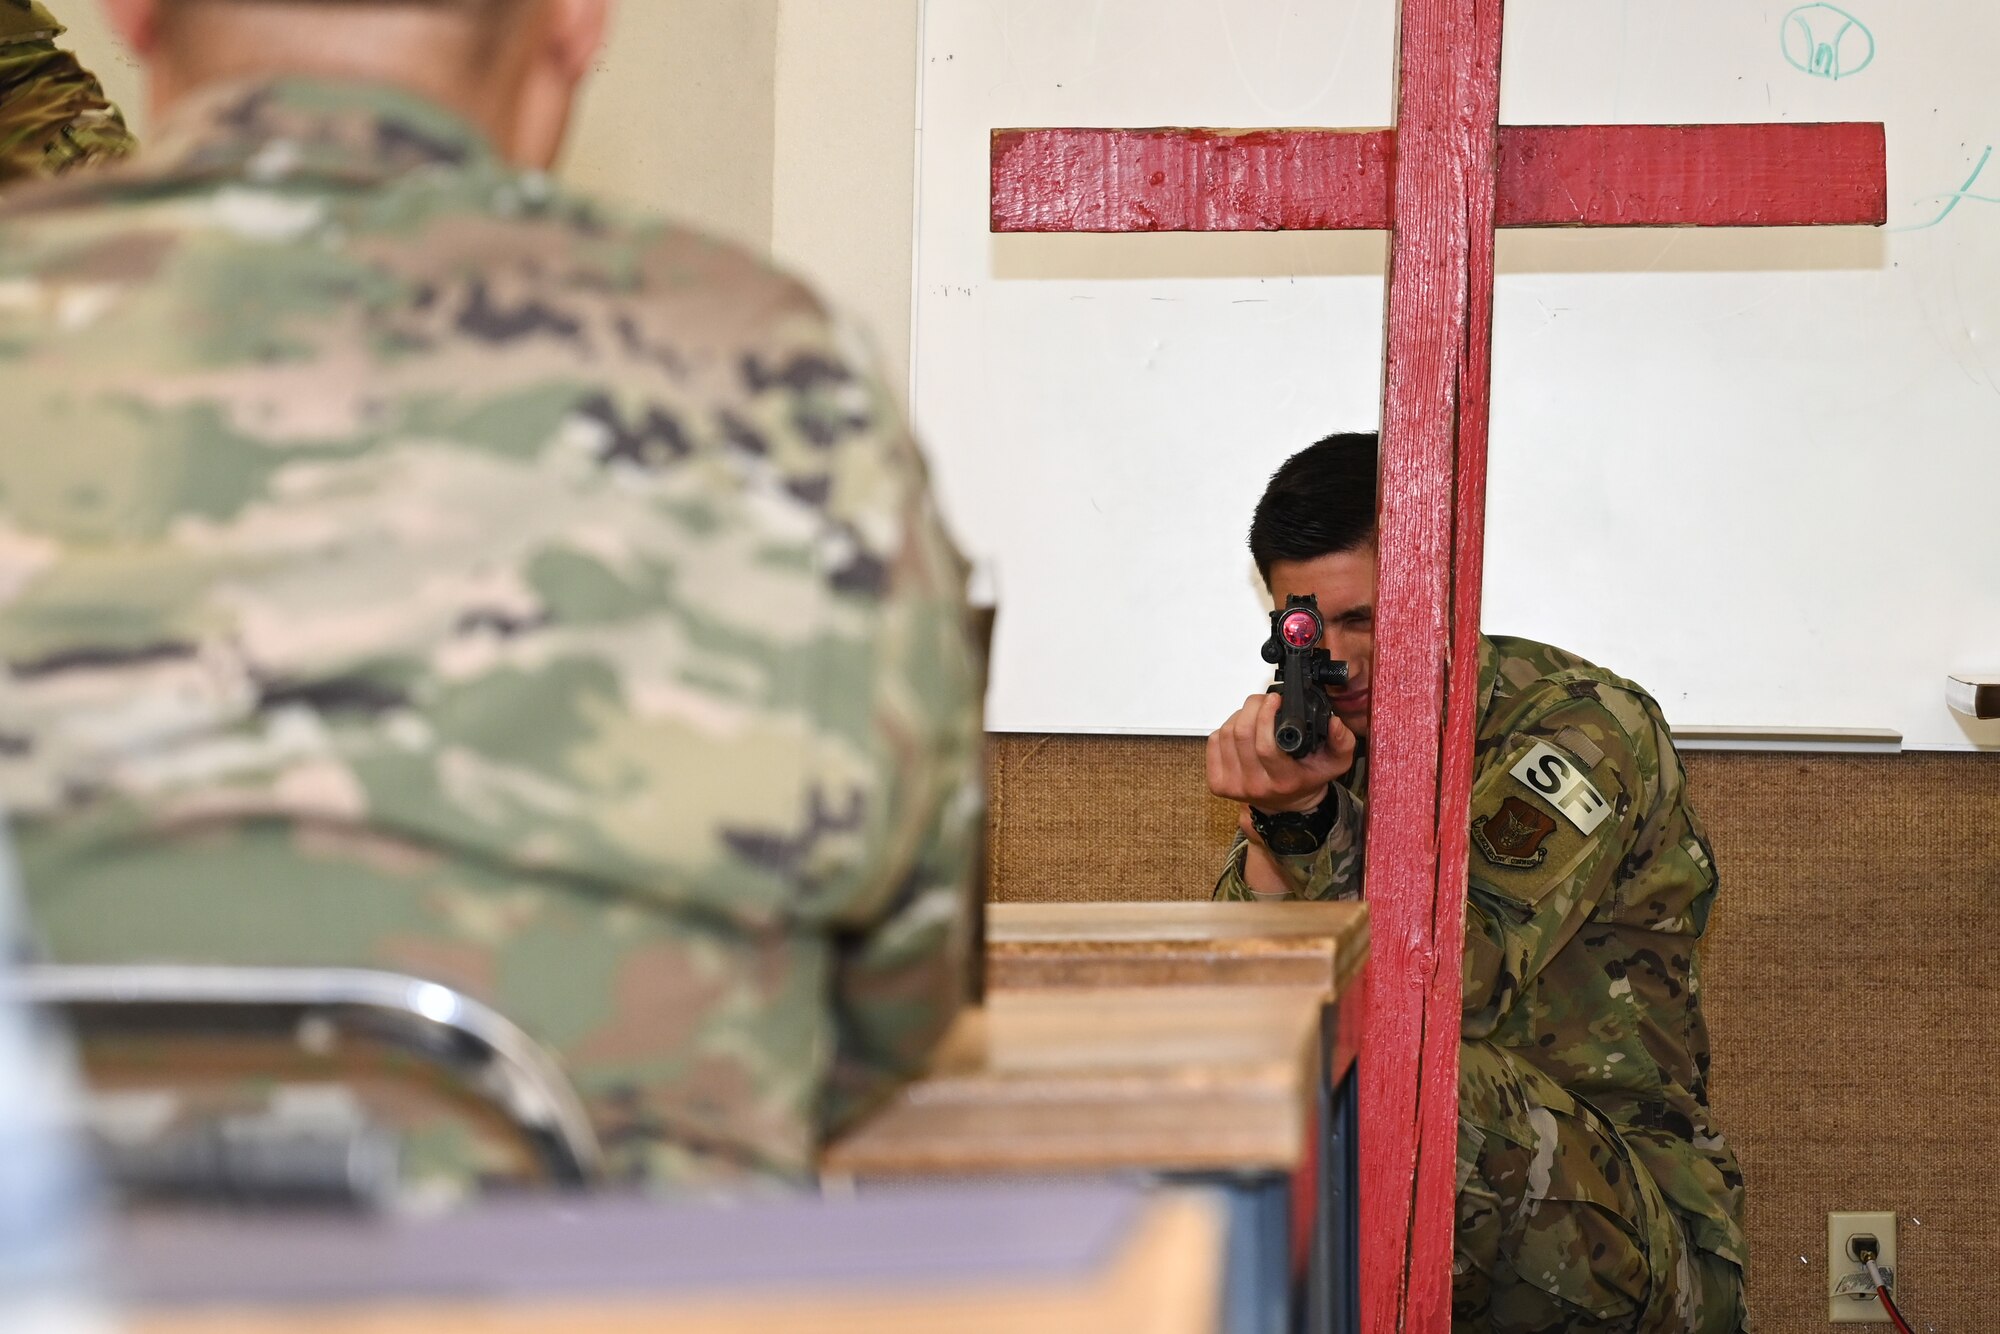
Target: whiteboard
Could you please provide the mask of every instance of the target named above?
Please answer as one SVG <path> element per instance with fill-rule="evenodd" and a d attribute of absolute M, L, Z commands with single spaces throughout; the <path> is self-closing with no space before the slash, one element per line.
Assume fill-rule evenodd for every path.
<path fill-rule="evenodd" d="M 1945 676 L 2000 665 L 2000 152 L 1975 171 L 2000 134 L 2000 7 L 1989 0 L 1848 0 L 1841 10 L 1739 0 L 1514 0 L 1507 13 L 1502 120 L 1519 123 L 1884 120 L 1888 127 L 1892 229 L 1504 232 L 1500 242 L 1484 627 L 1561 644 L 1649 687 L 1676 727 L 1894 729 L 1914 748 L 2000 746 L 2000 726 L 1963 723 L 1944 706 Z M 1323 433 L 1378 423 L 1385 240 L 1380 234 L 1000 236 L 987 230 L 988 131 L 1016 125 L 1379 126 L 1391 121 L 1395 0 L 927 0 L 922 48 L 913 406 L 956 532 L 997 590 L 1000 612 L 988 725 L 1002 731 L 1206 733 L 1268 678 L 1259 658 L 1266 604 L 1244 543 L 1252 507 L 1274 467 Z"/>

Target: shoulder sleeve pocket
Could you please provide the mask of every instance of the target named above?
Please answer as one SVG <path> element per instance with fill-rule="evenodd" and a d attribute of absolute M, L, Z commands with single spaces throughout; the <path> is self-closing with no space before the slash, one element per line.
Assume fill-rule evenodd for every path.
<path fill-rule="evenodd" d="M 1532 739 L 1521 742 L 1481 777 L 1471 799 L 1469 876 L 1473 885 L 1499 899 L 1531 912 L 1558 887 L 1566 883 L 1590 856 L 1614 815 L 1614 807 L 1580 758 L 1545 740 Z"/>

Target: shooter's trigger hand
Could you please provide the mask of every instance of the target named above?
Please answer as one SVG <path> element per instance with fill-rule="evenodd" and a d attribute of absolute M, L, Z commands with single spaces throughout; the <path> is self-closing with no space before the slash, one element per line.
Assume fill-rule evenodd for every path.
<path fill-rule="evenodd" d="M 1277 745 L 1273 729 L 1281 698 L 1271 692 L 1250 696 L 1239 710 L 1208 738 L 1206 764 L 1208 785 L 1215 796 L 1252 806 L 1267 813 L 1314 810 L 1325 798 L 1329 784 L 1346 774 L 1352 766 L 1356 745 L 1355 737 L 1337 717 L 1329 721 L 1326 744 L 1301 762 L 1284 754 Z"/>

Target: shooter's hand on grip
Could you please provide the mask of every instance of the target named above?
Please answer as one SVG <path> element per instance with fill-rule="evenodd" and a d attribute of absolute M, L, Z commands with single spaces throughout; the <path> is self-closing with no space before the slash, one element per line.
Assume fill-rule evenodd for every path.
<path fill-rule="evenodd" d="M 1356 747 L 1355 737 L 1336 715 L 1325 689 L 1346 684 L 1348 667 L 1319 646 L 1325 630 L 1315 596 L 1290 596 L 1285 607 L 1272 612 L 1272 630 L 1262 655 L 1278 669 L 1276 682 L 1267 693 L 1252 697 L 1208 740 L 1207 759 L 1209 787 L 1217 796 L 1244 803 L 1267 814 L 1314 811 L 1327 796 L 1329 783 L 1349 772 Z"/>
<path fill-rule="evenodd" d="M 1325 743 L 1300 760 L 1280 751 L 1274 731 L 1281 698 L 1272 692 L 1253 695 L 1207 741 L 1207 776 L 1209 787 L 1216 796 L 1248 805 L 1267 813 L 1315 810 L 1326 797 L 1329 784 L 1346 774 L 1352 766 L 1356 744 L 1355 735 L 1336 717 L 1328 719 Z"/>

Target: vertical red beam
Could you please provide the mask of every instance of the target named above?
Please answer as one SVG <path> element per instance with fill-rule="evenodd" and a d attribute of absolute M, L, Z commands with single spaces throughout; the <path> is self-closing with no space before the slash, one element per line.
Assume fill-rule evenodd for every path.
<path fill-rule="evenodd" d="M 1362 1062 L 1363 1318 L 1368 1334 L 1445 1334 L 1449 1331 L 1462 941 L 1477 660 L 1489 392 L 1502 0 L 1403 0 L 1383 432 L 1380 583 L 1367 886 L 1372 913 L 1369 1024 Z"/>

